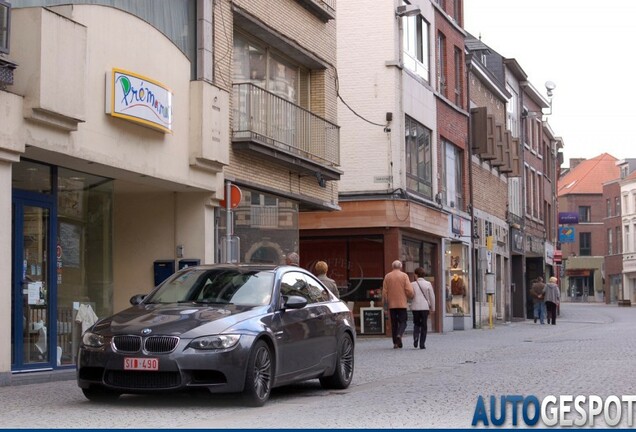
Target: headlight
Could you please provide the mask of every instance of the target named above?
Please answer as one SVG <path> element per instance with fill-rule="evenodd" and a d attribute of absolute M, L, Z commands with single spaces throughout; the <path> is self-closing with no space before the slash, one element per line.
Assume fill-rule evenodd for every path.
<path fill-rule="evenodd" d="M 214 335 L 210 336 L 205 336 L 197 338 L 191 341 L 188 346 L 195 349 L 202 350 L 225 349 L 230 348 L 236 345 L 240 339 L 240 335 Z"/>
<path fill-rule="evenodd" d="M 82 339 L 83 344 L 88 347 L 98 348 L 103 346 L 104 344 L 104 337 L 98 334 L 90 332 L 89 333 L 88 331 L 83 334 Z"/>

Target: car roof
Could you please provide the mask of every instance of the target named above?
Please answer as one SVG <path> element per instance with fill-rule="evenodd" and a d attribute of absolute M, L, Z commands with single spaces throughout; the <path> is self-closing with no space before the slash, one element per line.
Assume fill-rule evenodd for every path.
<path fill-rule="evenodd" d="M 187 267 L 189 269 L 203 269 L 207 270 L 222 269 L 232 269 L 242 271 L 248 270 L 263 271 L 290 270 L 299 270 L 304 272 L 308 272 L 301 267 L 289 265 L 261 264 L 263 263 L 215 263 L 213 264 L 204 264 Z"/>

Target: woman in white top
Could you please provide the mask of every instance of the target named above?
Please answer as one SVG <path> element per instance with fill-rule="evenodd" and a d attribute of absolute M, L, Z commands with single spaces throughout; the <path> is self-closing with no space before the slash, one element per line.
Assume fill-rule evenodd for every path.
<path fill-rule="evenodd" d="M 416 280 L 411 283 L 414 291 L 414 297 L 411 304 L 411 308 L 413 315 L 414 328 L 413 332 L 415 348 L 425 349 L 425 345 L 428 327 L 427 324 L 429 312 L 435 312 L 435 294 L 431 283 L 424 279 L 426 272 L 423 267 L 417 267 L 414 272 L 416 276 Z"/>

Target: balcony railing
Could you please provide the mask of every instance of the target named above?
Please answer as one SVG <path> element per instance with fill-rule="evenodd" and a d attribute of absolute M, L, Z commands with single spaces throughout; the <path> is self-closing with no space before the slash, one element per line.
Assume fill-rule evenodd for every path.
<path fill-rule="evenodd" d="M 253 141 L 280 151 L 299 156 L 326 167 L 334 167 L 339 165 L 339 127 L 335 124 L 328 121 L 272 93 L 250 83 L 233 84 L 233 141 Z"/>

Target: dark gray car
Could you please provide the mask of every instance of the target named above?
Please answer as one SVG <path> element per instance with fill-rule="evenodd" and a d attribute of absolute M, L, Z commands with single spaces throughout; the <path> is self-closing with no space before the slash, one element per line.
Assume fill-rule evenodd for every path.
<path fill-rule="evenodd" d="M 336 298 L 310 273 L 299 267 L 290 266 L 236 265 L 219 264 L 186 268 L 174 274 L 146 296 L 138 295 L 131 299 L 132 307 L 98 322 L 84 334 L 80 345 L 77 376 L 79 386 L 89 400 L 114 399 L 121 394 L 206 389 L 212 392 L 242 392 L 247 404 L 261 407 L 268 399 L 272 388 L 296 382 L 318 378 L 323 387 L 341 389 L 348 387 L 353 377 L 355 332 L 353 317 L 346 304 Z"/>

